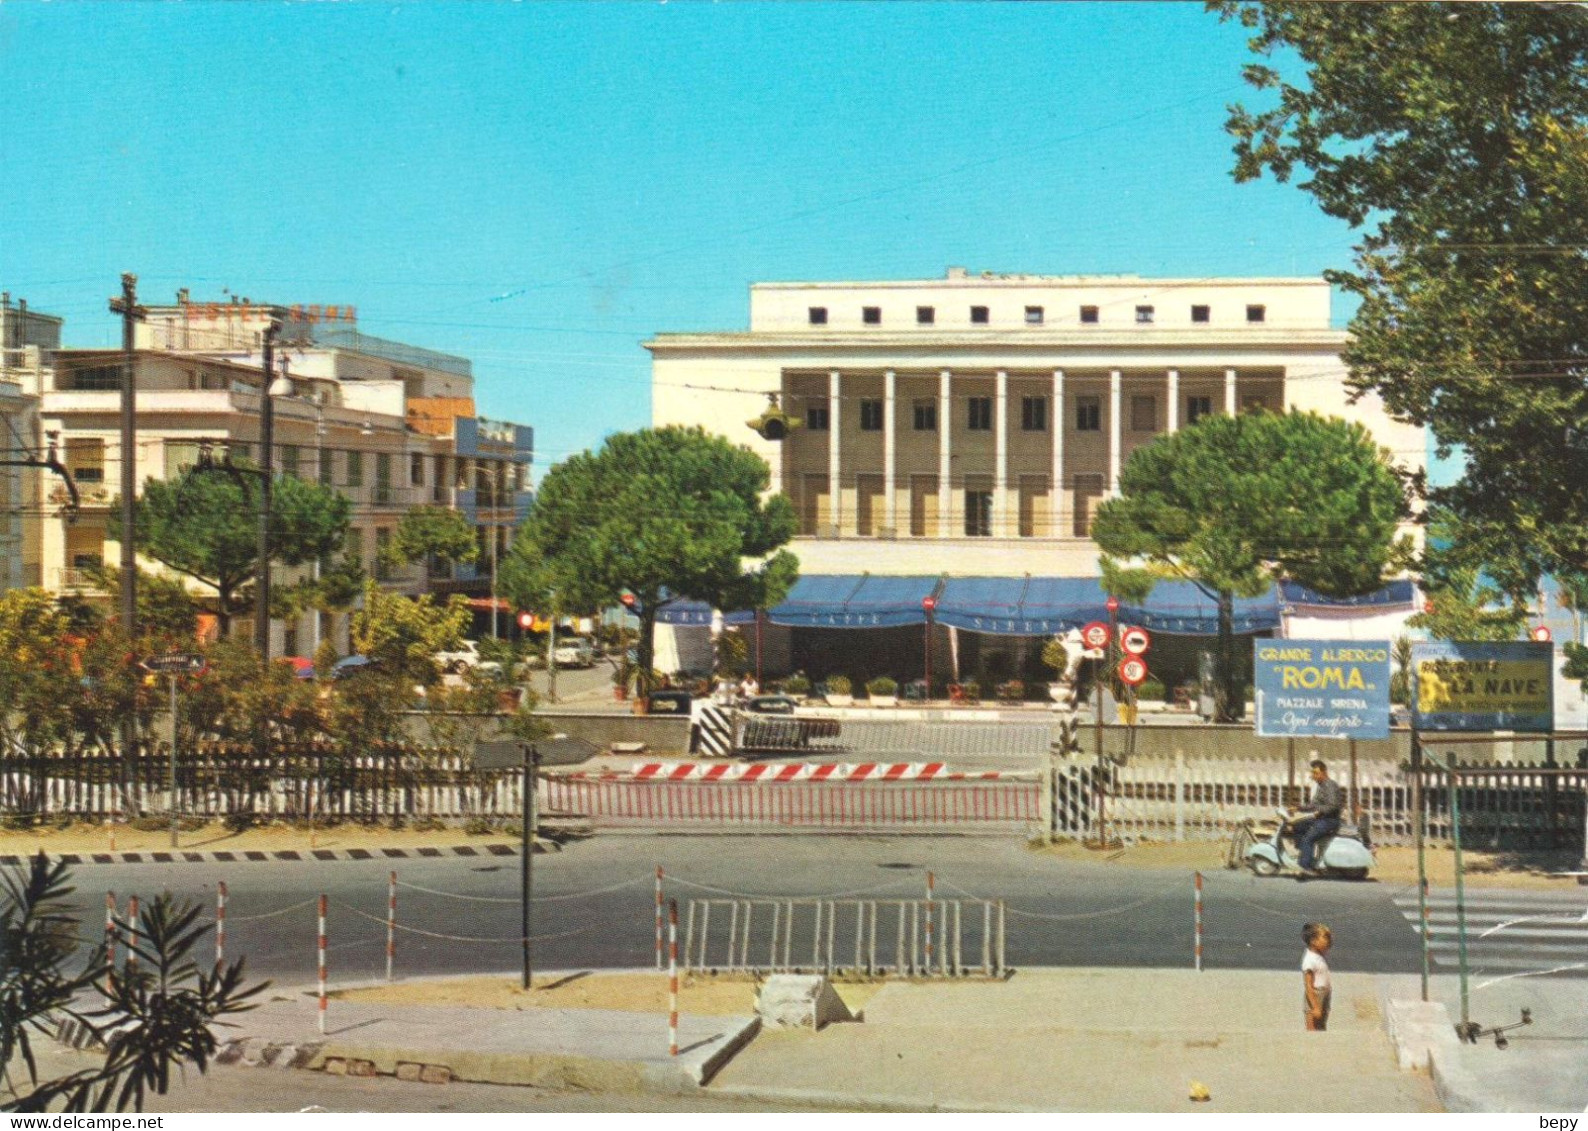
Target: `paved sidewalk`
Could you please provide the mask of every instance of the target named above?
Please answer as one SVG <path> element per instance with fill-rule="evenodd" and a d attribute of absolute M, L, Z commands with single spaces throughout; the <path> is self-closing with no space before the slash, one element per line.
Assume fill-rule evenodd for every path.
<path fill-rule="evenodd" d="M 870 1000 L 861 1023 L 833 1025 L 820 1032 L 760 1030 L 752 1018 L 683 1017 L 680 1064 L 666 1055 L 666 1016 L 591 1010 L 489 1010 L 331 1003 L 327 1037 L 317 1035 L 313 995 L 283 995 L 242 1019 L 237 1052 L 244 1060 L 340 1070 L 364 1060 L 381 1072 L 395 1072 L 398 1064 L 445 1066 L 458 1079 L 620 1091 L 687 1089 L 704 1077 L 710 1092 L 776 1101 L 809 1102 L 864 1108 L 1024 1111 L 1439 1111 L 1428 1073 L 1402 1071 L 1384 1028 L 1377 977 L 1341 974 L 1332 1031 L 1314 1035 L 1301 1032 L 1299 975 L 1269 972 L 1097 969 L 1020 971 L 1007 981 L 891 984 Z M 1319 1075 L 1342 1083 L 1321 1110 L 1317 1091 L 1303 1082 Z M 1210 1105 L 1188 1099 L 1193 1081 L 1211 1090 Z"/>

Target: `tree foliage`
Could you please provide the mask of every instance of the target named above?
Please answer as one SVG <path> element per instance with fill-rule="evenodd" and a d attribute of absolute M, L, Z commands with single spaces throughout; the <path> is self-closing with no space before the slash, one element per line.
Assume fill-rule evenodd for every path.
<path fill-rule="evenodd" d="M 1216 701 L 1221 722 L 1239 718 L 1243 706 L 1233 684 L 1233 598 L 1259 596 L 1278 578 L 1289 578 L 1330 596 L 1362 595 L 1381 586 L 1392 555 L 1397 524 L 1404 515 L 1404 491 L 1385 451 L 1374 444 L 1362 426 L 1310 413 L 1261 413 L 1210 417 L 1134 451 L 1121 473 L 1118 496 L 1100 505 L 1091 535 L 1109 556 L 1142 562 L 1151 572 L 1188 579 L 1219 604 L 1219 678 Z"/>
<path fill-rule="evenodd" d="M 1378 395 L 1391 413 L 1430 428 L 1441 455 L 1461 450 L 1467 463 L 1460 482 L 1428 493 L 1454 521 L 1452 538 L 1432 548 L 1431 558 L 1453 553 L 1462 568 L 1479 565 L 1508 595 L 1530 593 L 1542 573 L 1588 571 L 1588 129 L 1588 12 L 1579 5 L 1474 3 L 1380 4 L 1248 3 L 1230 1 L 1209 6 L 1252 31 L 1249 46 L 1260 59 L 1244 69 L 1263 106 L 1230 108 L 1237 180 L 1296 177 L 1324 212 L 1362 230 L 1353 267 L 1327 276 L 1361 300 L 1345 355 L 1353 389 Z M 1503 547 L 1499 562 L 1479 560 Z"/>
<path fill-rule="evenodd" d="M 246 474 L 235 477 L 213 473 L 191 473 L 178 480 L 147 480 L 136 508 L 136 542 L 139 552 L 215 590 L 218 616 L 223 633 L 229 629 L 231 616 L 245 608 L 245 588 L 257 577 L 259 490 Z M 271 506 L 271 560 L 287 566 L 300 566 L 340 551 L 350 524 L 352 504 L 345 496 L 325 486 L 288 476 L 274 481 Z M 119 537 L 119 517 L 113 510 L 109 528 L 110 537 Z"/>
<path fill-rule="evenodd" d="M 444 562 L 472 562 L 479 556 L 479 548 L 474 526 L 460 513 L 449 508 L 427 505 L 413 508 L 404 513 L 381 552 L 384 565 L 393 568 L 432 556 Z"/>
<path fill-rule="evenodd" d="M 429 595 L 413 598 L 384 590 L 372 581 L 366 583 L 363 605 L 352 618 L 351 639 L 356 652 L 374 660 L 381 670 L 400 676 L 411 685 L 429 686 L 438 682 L 441 675 L 433 658 L 437 652 L 457 650 L 472 619 L 466 598 L 455 594 L 442 606 Z"/>
<path fill-rule="evenodd" d="M 0 920 L 0 1054 L 18 1053 L 29 1074 L 27 1083 L 7 1077 L 13 1099 L 3 1109 L 37 1113 L 58 1104 L 70 1112 L 143 1110 L 147 1095 L 168 1093 L 175 1072 L 190 1064 L 203 1073 L 219 1047 L 214 1027 L 226 1017 L 253 1008 L 248 999 L 265 990 L 268 982 L 245 987 L 242 959 L 218 968 L 200 967 L 193 957 L 194 947 L 211 929 L 196 903 L 175 901 L 169 892 L 150 900 L 135 923 L 116 918 L 115 927 L 124 940 L 137 936 L 124 965 L 111 964 L 102 945 L 88 951 L 81 970 L 71 974 L 67 968 L 78 951 L 81 929 L 66 898 L 74 891 L 65 865 L 38 854 L 23 871 L 7 873 Z M 68 1017 L 98 1031 L 107 1048 L 104 1063 L 55 1079 L 40 1081 L 31 1036 L 52 1035 Z M 106 1005 L 88 1012 L 73 1003 L 89 990 L 104 996 Z"/>
<path fill-rule="evenodd" d="M 551 469 L 499 575 L 504 590 L 523 608 L 537 608 L 553 590 L 562 609 L 593 609 L 616 604 L 625 589 L 637 596 L 642 623 L 639 664 L 643 672 L 652 668 L 654 621 L 662 601 L 674 598 L 695 598 L 725 609 L 764 607 L 781 600 L 797 576 L 797 560 L 782 547 L 796 532 L 793 505 L 782 494 L 763 498 L 771 480 L 767 464 L 748 449 L 696 428 L 669 427 L 612 435 L 598 452 L 578 455 Z"/>

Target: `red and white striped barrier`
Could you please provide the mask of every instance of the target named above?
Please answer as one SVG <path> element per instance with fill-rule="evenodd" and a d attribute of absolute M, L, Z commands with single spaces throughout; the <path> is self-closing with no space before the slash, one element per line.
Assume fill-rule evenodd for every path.
<path fill-rule="evenodd" d="M 765 783 L 805 782 L 990 781 L 1017 780 L 1035 780 L 1034 771 L 950 771 L 945 763 L 786 763 L 734 764 L 685 762 L 671 763 L 637 763 L 629 772 L 618 771 L 574 772 L 557 776 L 567 780 L 586 781 L 641 781 Z"/>
<path fill-rule="evenodd" d="M 219 881 L 217 885 L 217 906 L 215 948 L 215 970 L 221 970 L 224 960 L 226 920 L 227 887 L 224 881 Z"/>
<path fill-rule="evenodd" d="M 318 899 L 318 1029 L 322 1036 L 326 1031 L 327 1005 L 327 941 L 326 937 L 327 897 L 323 892 Z"/>

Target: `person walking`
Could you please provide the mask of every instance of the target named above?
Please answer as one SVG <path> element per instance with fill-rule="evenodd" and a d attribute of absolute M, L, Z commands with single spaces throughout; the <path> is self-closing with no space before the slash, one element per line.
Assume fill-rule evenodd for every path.
<path fill-rule="evenodd" d="M 1304 1025 L 1306 1031 L 1326 1031 L 1333 987 L 1326 958 L 1332 944 L 1332 933 L 1326 925 L 1319 923 L 1306 923 L 1301 935 L 1306 946 L 1301 965 L 1304 987 Z"/>
<path fill-rule="evenodd" d="M 1311 763 L 1311 778 L 1314 784 L 1311 796 L 1305 806 L 1292 812 L 1292 832 L 1297 841 L 1299 853 L 1298 864 L 1303 873 L 1317 872 L 1315 853 L 1318 842 L 1338 832 L 1345 800 L 1344 789 L 1328 776 L 1326 763 L 1315 758 Z"/>

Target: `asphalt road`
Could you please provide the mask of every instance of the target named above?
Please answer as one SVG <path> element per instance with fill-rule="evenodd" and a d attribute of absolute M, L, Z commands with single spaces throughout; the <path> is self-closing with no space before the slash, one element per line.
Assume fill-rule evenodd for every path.
<path fill-rule="evenodd" d="M 977 966 L 981 953 L 982 900 L 1004 900 L 1009 966 L 1191 966 L 1195 942 L 1192 873 L 1060 860 L 1030 852 L 1019 840 L 997 838 L 605 835 L 536 857 L 532 932 L 536 969 L 649 967 L 654 963 L 654 868 L 665 868 L 667 897 L 678 899 L 686 926 L 689 899 L 924 899 L 927 871 L 934 872 L 938 900 L 961 899 L 965 963 Z M 147 899 L 164 889 L 214 906 L 216 880 L 228 883 L 227 957 L 247 956 L 250 974 L 292 986 L 313 980 L 316 966 L 316 895 L 329 896 L 328 958 L 333 983 L 382 977 L 385 966 L 387 872 L 395 865 L 399 881 L 396 974 L 403 977 L 512 970 L 520 964 L 518 859 L 443 858 L 389 862 L 270 863 L 86 866 L 74 874 L 87 924 L 102 922 L 105 889 Z M 1218 871 L 1204 876 L 1204 964 L 1210 968 L 1293 969 L 1300 958 L 1302 923 L 1322 919 L 1336 931 L 1331 963 L 1343 971 L 1414 972 L 1420 967 L 1415 935 L 1393 901 L 1399 891 L 1382 883 L 1256 878 L 1248 873 Z M 770 903 L 757 903 L 750 944 L 752 964 L 771 951 Z M 851 905 L 839 906 L 834 947 L 840 965 L 854 952 L 856 928 Z M 707 965 L 724 965 L 729 908 L 714 905 Z M 795 961 L 808 960 L 815 935 L 811 909 L 802 907 L 791 947 Z M 893 958 L 896 907 L 881 902 L 878 954 L 885 963 Z M 940 948 L 948 923 L 935 924 Z"/>

